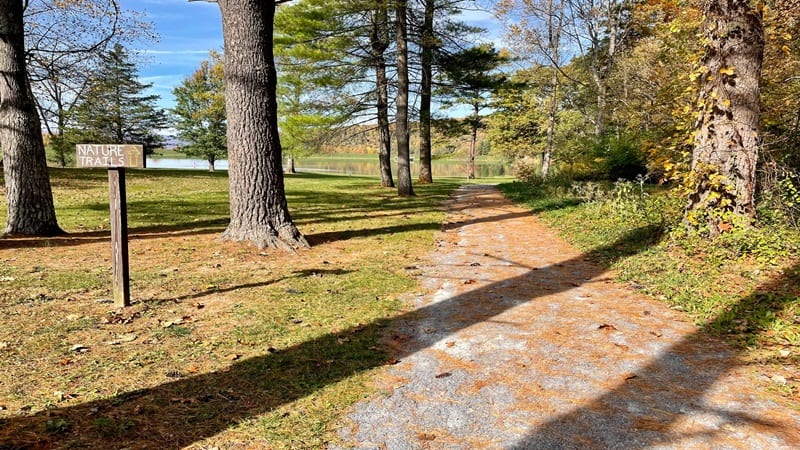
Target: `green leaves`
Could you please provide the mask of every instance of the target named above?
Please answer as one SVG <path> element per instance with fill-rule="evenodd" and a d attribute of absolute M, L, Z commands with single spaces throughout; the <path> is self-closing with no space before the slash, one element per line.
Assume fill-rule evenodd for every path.
<path fill-rule="evenodd" d="M 207 160 L 212 167 L 216 160 L 223 158 L 227 155 L 227 146 L 226 135 L 227 127 L 224 91 L 224 80 L 222 56 L 213 50 L 209 55 L 209 60 L 203 61 L 194 74 L 184 80 L 180 86 L 176 87 L 173 91 L 176 101 L 176 106 L 171 111 L 173 118 L 173 123 L 178 133 L 178 137 L 188 144 L 180 149 L 188 155 L 201 157 Z"/>

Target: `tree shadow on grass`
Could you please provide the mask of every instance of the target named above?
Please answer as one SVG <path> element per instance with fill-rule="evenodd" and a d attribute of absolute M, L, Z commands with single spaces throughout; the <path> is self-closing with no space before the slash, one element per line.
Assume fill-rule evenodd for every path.
<path fill-rule="evenodd" d="M 228 369 L 197 375 L 189 375 L 142 389 L 122 393 L 110 398 L 0 420 L 0 449 L 103 448 L 143 448 L 178 449 L 205 438 L 211 437 L 241 422 L 266 413 L 354 375 L 395 361 L 375 346 L 391 324 L 421 321 L 428 317 L 449 317 L 447 334 L 493 318 L 511 308 L 553 293 L 577 288 L 589 279 L 605 272 L 606 267 L 587 262 L 614 250 L 617 258 L 641 252 L 653 243 L 652 234 L 635 230 L 614 244 L 560 263 L 527 271 L 522 275 L 499 281 L 396 317 L 354 327 L 339 333 L 329 334 L 283 349 L 263 349 L 263 354 L 234 363 Z M 702 404 L 702 396 L 713 390 L 717 380 L 738 364 L 731 351 L 721 349 L 718 342 L 704 339 L 702 332 L 683 341 L 615 387 L 602 394 L 590 405 L 552 419 L 520 441 L 515 448 L 523 449 L 587 447 L 608 448 L 644 448 L 655 444 L 682 443 L 688 436 L 675 435 L 659 425 L 668 426 L 688 411 L 699 411 L 729 423 L 771 424 L 739 409 L 723 410 Z M 530 297 L 490 302 L 503 287 L 510 285 L 530 286 Z M 428 339 L 412 339 L 395 358 L 404 358 L 431 345 Z M 733 310 L 743 319 L 751 315 L 755 295 L 742 300 Z M 777 300 L 771 308 L 781 308 L 785 302 Z M 466 309 L 471 314 L 457 314 Z"/>
<path fill-rule="evenodd" d="M 8 249 L 66 247 L 105 242 L 110 242 L 110 230 L 100 230 L 98 231 L 87 231 L 70 233 L 60 236 L 48 238 L 20 236 L 0 239 L 0 250 Z M 150 239 L 221 233 L 228 224 L 229 218 L 190 222 L 185 224 L 146 226 L 129 228 L 128 233 L 130 241 Z"/>
<path fill-rule="evenodd" d="M 143 448 L 178 449 L 205 438 L 213 436 L 240 422 L 266 413 L 353 375 L 388 363 L 393 360 L 384 352 L 377 349 L 376 344 L 386 333 L 385 329 L 394 321 L 412 321 L 422 317 L 447 315 L 461 308 L 480 308 L 481 312 L 455 324 L 449 331 L 453 332 L 483 320 L 487 320 L 523 302 L 486 302 L 485 297 L 491 295 L 505 283 L 530 283 L 535 290 L 538 277 L 582 280 L 606 269 L 596 265 L 576 276 L 574 266 L 584 264 L 585 254 L 573 260 L 543 268 L 454 297 L 393 318 L 380 320 L 335 334 L 328 334 L 273 353 L 265 349 L 262 355 L 234 363 L 226 370 L 185 377 L 138 390 L 121 393 L 111 398 L 0 420 L 0 450 L 68 448 Z M 394 357 L 401 358 L 423 349 L 430 344 L 420 341 Z M 628 249 L 640 251 L 650 243 L 641 241 L 638 246 L 627 242 Z M 543 296 L 554 291 L 537 290 L 534 296 Z M 573 285 L 562 283 L 564 289 L 573 289 Z"/>

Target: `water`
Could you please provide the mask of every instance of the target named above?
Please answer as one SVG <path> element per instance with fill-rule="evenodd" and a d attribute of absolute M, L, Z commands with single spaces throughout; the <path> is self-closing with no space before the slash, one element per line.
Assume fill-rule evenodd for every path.
<path fill-rule="evenodd" d="M 339 157 L 326 158 L 316 157 L 296 160 L 295 164 L 297 172 L 314 172 L 369 176 L 380 176 L 377 156 L 373 159 L 351 159 Z M 208 163 L 200 159 L 185 159 L 157 158 L 147 157 L 147 168 L 162 169 L 208 170 Z M 465 161 L 451 160 L 433 160 L 432 165 L 433 177 L 466 177 L 467 171 L 467 165 Z M 478 163 L 476 165 L 476 177 L 481 178 L 487 178 L 512 175 L 507 165 L 500 163 Z M 228 166 L 227 160 L 218 160 L 215 165 L 216 170 L 227 170 Z M 415 177 L 419 170 L 418 163 L 412 162 L 411 171 Z M 397 175 L 397 169 L 395 165 L 393 174 Z"/>

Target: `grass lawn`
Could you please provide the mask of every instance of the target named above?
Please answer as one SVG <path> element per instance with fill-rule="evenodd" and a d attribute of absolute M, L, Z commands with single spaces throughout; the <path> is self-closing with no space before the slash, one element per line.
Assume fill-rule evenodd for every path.
<path fill-rule="evenodd" d="M 0 241 L 0 448 L 109 448 L 183 448 L 316 448 L 336 437 L 332 425 L 349 405 L 370 394 L 365 383 L 372 371 L 391 362 L 380 342 L 391 318 L 403 313 L 400 296 L 418 289 L 411 269 L 433 246 L 433 237 L 444 216 L 439 204 L 457 185 L 457 181 L 439 180 L 435 185 L 415 186 L 416 198 L 398 198 L 393 190 L 380 188 L 375 178 L 299 174 L 286 177 L 288 199 L 294 219 L 314 247 L 294 254 L 217 241 L 227 222 L 227 179 L 224 173 L 135 170 L 127 171 L 132 307 L 119 309 L 109 302 L 111 277 L 106 170 L 50 169 L 59 223 L 70 235 L 51 239 L 15 238 Z M 0 221 L 5 222 L 5 198 L 0 199 Z"/>

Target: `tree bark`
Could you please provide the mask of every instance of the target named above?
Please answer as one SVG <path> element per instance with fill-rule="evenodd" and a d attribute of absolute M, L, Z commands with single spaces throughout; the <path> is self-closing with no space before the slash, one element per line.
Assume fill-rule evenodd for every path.
<path fill-rule="evenodd" d="M 476 179 L 476 174 L 475 165 L 476 153 L 477 131 L 480 124 L 479 110 L 478 106 L 474 106 L 473 114 L 471 122 L 471 135 L 468 159 L 468 179 Z"/>
<path fill-rule="evenodd" d="M 260 248 L 275 247 L 290 249 L 308 247 L 308 243 L 296 227 L 289 213 L 285 195 L 280 141 L 278 131 L 276 89 L 277 80 L 272 46 L 275 3 L 271 1 L 249 0 L 219 0 L 223 26 L 224 48 L 224 70 L 226 86 L 227 136 L 229 155 L 230 222 L 221 239 L 251 242 Z"/>
<path fill-rule="evenodd" d="M 398 89 L 396 103 L 396 121 L 398 168 L 398 194 L 402 196 L 415 196 L 411 181 L 408 117 L 409 93 L 408 56 L 407 13 L 407 0 L 396 0 L 396 11 L 397 69 Z"/>
<path fill-rule="evenodd" d="M 370 38 L 373 63 L 376 79 L 376 97 L 377 118 L 379 137 L 379 145 L 378 149 L 381 180 L 381 187 L 394 187 L 391 165 L 391 135 L 389 122 L 388 103 L 388 80 L 386 70 L 386 64 L 385 53 L 389 46 L 388 12 L 385 0 L 376 0 L 375 8 L 372 12 L 372 20 Z"/>
<path fill-rule="evenodd" d="M 27 77 L 24 53 L 23 2 L 16 0 L 0 0 L 0 146 L 3 152 L 4 177 L 7 203 L 7 221 L 4 234 L 16 234 L 42 236 L 50 236 L 64 233 L 57 223 L 40 123 Z"/>
<path fill-rule="evenodd" d="M 541 175 L 542 179 L 548 179 L 555 145 L 555 131 L 557 119 L 558 105 L 558 90 L 559 86 L 558 69 L 554 67 L 552 69 L 550 85 L 551 89 L 549 101 L 545 148 L 541 156 Z"/>
<path fill-rule="evenodd" d="M 705 16 L 704 35 L 708 43 L 702 66 L 708 70 L 700 77 L 702 83 L 699 102 L 701 106 L 694 146 L 691 178 L 693 186 L 684 220 L 692 227 L 707 227 L 707 231 L 713 235 L 724 231 L 740 218 L 749 223 L 755 215 L 756 168 L 759 152 L 760 112 L 759 103 L 761 66 L 763 61 L 764 41 L 761 12 L 753 8 L 748 0 L 707 0 L 703 6 Z"/>
<path fill-rule="evenodd" d="M 431 159 L 432 155 L 431 130 L 431 112 L 433 52 L 436 44 L 433 27 L 435 0 L 424 0 L 424 17 L 421 32 L 421 62 L 420 97 L 419 117 L 420 125 L 419 160 L 419 183 L 433 183 Z"/>

